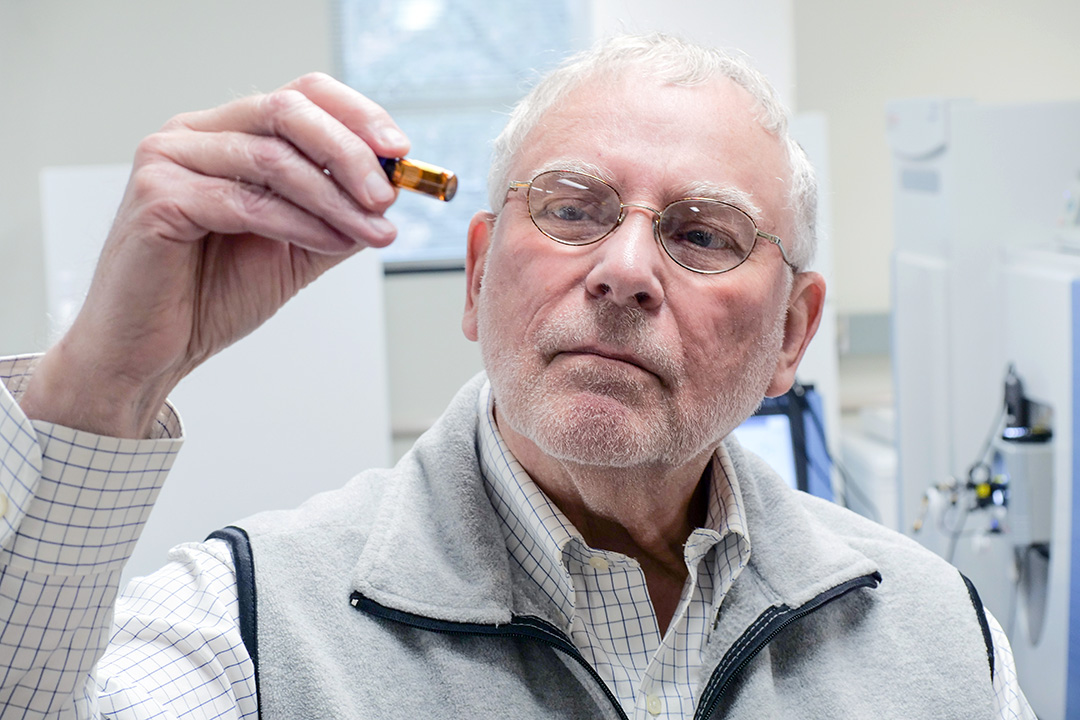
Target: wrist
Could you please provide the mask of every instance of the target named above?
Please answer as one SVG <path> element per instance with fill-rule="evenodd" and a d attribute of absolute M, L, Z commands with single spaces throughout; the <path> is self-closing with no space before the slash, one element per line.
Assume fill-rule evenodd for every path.
<path fill-rule="evenodd" d="M 72 349 L 65 338 L 48 351 L 38 362 L 18 403 L 27 417 L 105 436 L 121 438 L 147 438 L 169 389 L 164 382 L 135 382 L 120 373 L 108 369 L 107 363 L 86 359 Z"/>

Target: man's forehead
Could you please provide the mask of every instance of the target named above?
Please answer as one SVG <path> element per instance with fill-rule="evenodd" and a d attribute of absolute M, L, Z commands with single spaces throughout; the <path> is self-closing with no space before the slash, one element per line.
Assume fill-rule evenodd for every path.
<path fill-rule="evenodd" d="M 528 181 L 544 170 L 573 170 L 598 177 L 616 189 L 624 202 L 639 202 L 658 207 L 689 196 L 716 199 L 742 208 L 761 226 L 782 230 L 791 169 L 781 139 L 762 125 L 762 107 L 746 89 L 724 76 L 693 85 L 673 84 L 646 72 L 622 71 L 614 75 L 586 79 L 541 115 L 511 162 L 509 181 Z"/>

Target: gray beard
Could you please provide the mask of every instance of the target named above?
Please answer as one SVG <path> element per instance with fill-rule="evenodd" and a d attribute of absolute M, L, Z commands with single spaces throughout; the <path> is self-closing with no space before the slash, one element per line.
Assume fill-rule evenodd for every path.
<path fill-rule="evenodd" d="M 557 348 L 598 341 L 621 347 L 650 362 L 665 378 L 681 378 L 679 357 L 652 336 L 645 313 L 603 302 L 577 314 L 565 313 L 548 318 L 533 348 L 512 348 L 492 312 L 493 301 L 481 286 L 477 323 L 482 354 L 500 417 L 550 457 L 578 464 L 619 468 L 654 466 L 678 467 L 715 446 L 757 408 L 773 375 L 782 342 L 786 313 L 782 310 L 739 364 L 738 377 L 717 378 L 719 393 L 707 398 L 684 393 L 680 406 L 637 406 L 629 413 L 613 413 L 603 402 L 568 402 L 562 394 L 545 383 L 542 366 L 534 367 L 531 360 L 549 358 Z M 637 387 L 633 380 L 597 367 L 584 367 L 573 370 L 575 387 L 596 392 L 599 396 L 632 397 Z"/>

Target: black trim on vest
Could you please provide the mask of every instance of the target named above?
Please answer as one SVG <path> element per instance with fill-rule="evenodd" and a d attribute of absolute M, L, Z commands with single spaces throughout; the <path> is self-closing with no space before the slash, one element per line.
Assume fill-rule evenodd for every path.
<path fill-rule="evenodd" d="M 510 623 L 498 625 L 439 620 L 385 606 L 365 596 L 356 590 L 350 595 L 350 604 L 356 609 L 369 615 L 423 630 L 447 634 L 512 637 L 536 640 L 565 654 L 580 664 L 592 677 L 603 692 L 620 718 L 628 718 L 618 700 L 607 684 L 566 635 L 559 628 L 540 618 L 533 616 L 512 616 Z"/>
<path fill-rule="evenodd" d="M 797 608 L 792 608 L 785 604 L 769 608 L 737 639 L 713 672 L 704 690 L 694 719 L 701 719 L 713 717 L 727 690 L 738 675 L 760 651 L 788 626 L 832 602 L 860 589 L 876 589 L 882 580 L 881 573 L 875 572 L 865 576 L 860 576 L 829 589 Z"/>
<path fill-rule="evenodd" d="M 228 544 L 234 561 L 239 611 L 239 628 L 242 639 L 254 666 L 254 675 L 259 715 L 261 719 L 261 694 L 259 690 L 259 673 L 256 594 L 253 556 L 249 537 L 244 529 L 234 526 L 228 526 L 210 534 L 207 539 L 220 539 Z"/>
<path fill-rule="evenodd" d="M 774 639 L 784 628 L 830 603 L 858 589 L 878 587 L 883 577 L 876 572 L 869 575 L 857 577 L 825 591 L 796 609 L 785 605 L 771 607 L 762 614 L 734 644 L 712 674 L 697 708 L 695 718 L 711 717 L 734 679 L 766 645 Z M 424 630 L 452 634 L 524 637 L 540 641 L 570 656 L 585 668 L 605 693 L 620 717 L 627 717 L 609 687 L 563 632 L 546 621 L 532 616 L 513 616 L 510 622 L 502 625 L 491 625 L 439 620 L 387 607 L 369 598 L 354 590 L 349 601 L 354 608 L 370 615 Z"/>
<path fill-rule="evenodd" d="M 975 609 L 986 647 L 991 679 L 993 682 L 995 670 L 995 657 L 992 637 L 988 621 L 986 615 L 986 611 L 975 586 L 971 580 L 962 573 L 959 573 L 963 580 L 967 588 L 970 599 Z"/>

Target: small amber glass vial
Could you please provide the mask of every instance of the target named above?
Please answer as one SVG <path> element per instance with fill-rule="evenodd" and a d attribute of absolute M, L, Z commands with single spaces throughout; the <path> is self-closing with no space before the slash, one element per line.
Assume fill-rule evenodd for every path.
<path fill-rule="evenodd" d="M 454 173 L 443 168 L 420 161 L 406 158 L 388 159 L 380 158 L 380 162 L 391 183 L 398 187 L 425 194 L 444 201 L 450 201 L 457 191 L 457 179 Z"/>

